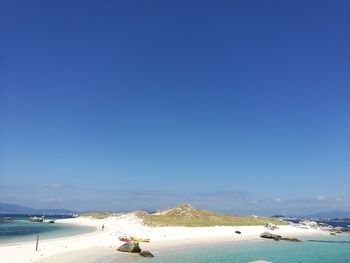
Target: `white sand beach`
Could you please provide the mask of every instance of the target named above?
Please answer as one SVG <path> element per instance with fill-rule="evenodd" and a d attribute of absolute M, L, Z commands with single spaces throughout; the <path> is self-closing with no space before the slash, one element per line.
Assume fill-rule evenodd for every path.
<path fill-rule="evenodd" d="M 151 243 L 141 243 L 141 248 L 152 250 L 178 246 L 189 245 L 207 244 L 221 242 L 227 242 L 259 239 L 260 234 L 268 230 L 262 226 L 227 226 L 205 227 L 150 227 L 143 225 L 141 220 L 132 214 L 128 214 L 117 217 L 109 217 L 105 219 L 98 219 L 82 217 L 76 218 L 59 220 L 58 222 L 82 225 L 96 227 L 95 231 L 85 234 L 67 237 L 57 238 L 40 241 L 38 251 L 35 251 L 35 241 L 12 244 L 5 244 L 0 246 L 1 263 L 5 263 L 50 262 L 75 262 L 79 259 L 84 259 L 83 262 L 91 262 L 100 256 L 116 253 L 125 255 L 115 250 L 124 242 L 118 240 L 118 236 L 132 236 L 151 239 Z M 289 225 L 283 225 L 270 232 L 288 237 L 292 237 L 323 234 L 325 232 L 314 229 L 302 229 Z M 241 234 L 236 234 L 235 231 L 241 231 Z M 106 226 L 102 232 L 102 225 Z"/>

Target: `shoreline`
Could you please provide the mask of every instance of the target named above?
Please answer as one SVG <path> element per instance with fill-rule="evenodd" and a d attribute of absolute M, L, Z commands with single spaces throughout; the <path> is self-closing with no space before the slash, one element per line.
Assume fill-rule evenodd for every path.
<path fill-rule="evenodd" d="M 150 227 L 143 225 L 140 219 L 131 214 L 118 217 L 111 217 L 104 219 L 95 219 L 82 217 L 70 219 L 62 219 L 58 222 L 95 227 L 94 231 L 78 235 L 55 238 L 43 240 L 39 244 L 39 249 L 35 252 L 35 242 L 31 241 L 18 244 L 5 244 L 0 247 L 0 253 L 2 257 L 2 262 L 7 263 L 23 263 L 36 262 L 40 263 L 59 262 L 76 262 L 79 258 L 84 259 L 84 262 L 92 262 L 100 258 L 108 256 L 127 258 L 132 258 L 132 255 L 117 252 L 116 248 L 120 246 L 124 242 L 119 241 L 118 237 L 123 235 L 147 238 L 151 239 L 151 243 L 140 243 L 141 248 L 152 251 L 160 251 L 172 248 L 182 249 L 181 247 L 208 245 L 231 242 L 254 241 L 259 242 L 263 240 L 259 237 L 262 232 L 269 232 L 282 235 L 286 237 L 294 237 L 327 235 L 328 233 L 320 230 L 312 229 L 300 229 L 290 225 L 282 225 L 276 230 L 268 230 L 263 226 L 226 226 L 204 227 Z M 239 235 L 234 232 L 238 230 L 243 233 Z M 100 230 L 103 224 L 105 227 L 104 231 Z"/>
<path fill-rule="evenodd" d="M 184 239 L 175 240 L 158 241 L 147 243 L 140 243 L 140 247 L 145 250 L 149 250 L 156 256 L 163 253 L 195 249 L 199 247 L 204 249 L 207 247 L 222 245 L 235 244 L 270 243 L 274 243 L 274 240 L 263 239 L 256 236 L 251 236 L 238 239 L 235 237 L 218 237 L 212 238 Z M 74 263 L 78 261 L 81 261 L 85 263 L 95 263 L 99 262 L 103 263 L 108 262 L 123 262 L 128 263 L 141 258 L 138 254 L 125 253 L 116 251 L 117 246 L 110 247 L 95 247 L 79 250 L 53 256 L 36 261 L 34 263 L 58 263 L 62 262 L 69 263 Z M 322 232 L 318 233 L 300 233 L 292 236 L 301 238 L 310 237 L 329 236 Z M 284 242 L 289 243 L 289 241 L 278 241 L 284 243 Z M 114 261 L 119 260 L 121 261 Z"/>
<path fill-rule="evenodd" d="M 54 240 L 58 241 L 61 239 L 63 239 L 77 236 L 82 237 L 83 237 L 99 230 L 94 226 L 86 225 L 82 225 L 73 223 L 61 222 L 60 220 L 59 224 L 68 224 L 72 226 L 80 226 L 92 229 L 85 231 L 82 233 L 64 233 L 63 235 L 55 236 L 45 236 L 44 239 L 41 235 L 40 237 L 40 241 L 45 241 Z M 32 240 L 25 240 L 21 241 L 11 241 L 7 243 L 1 243 L 0 241 L 0 248 L 4 246 L 23 245 L 27 245 L 32 243 L 34 241 Z M 37 234 L 33 234 L 34 238 L 36 235 Z"/>

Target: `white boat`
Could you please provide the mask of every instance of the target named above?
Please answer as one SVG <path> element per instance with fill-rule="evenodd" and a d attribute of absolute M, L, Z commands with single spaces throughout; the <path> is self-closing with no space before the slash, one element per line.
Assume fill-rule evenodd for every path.
<path fill-rule="evenodd" d="M 43 222 L 44 220 L 44 216 L 40 217 L 38 217 L 35 216 L 30 218 L 31 220 L 31 222 Z"/>

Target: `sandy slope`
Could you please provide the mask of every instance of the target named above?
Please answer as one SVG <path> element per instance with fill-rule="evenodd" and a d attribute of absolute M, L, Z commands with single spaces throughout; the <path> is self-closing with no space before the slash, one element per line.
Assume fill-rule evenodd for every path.
<path fill-rule="evenodd" d="M 84 262 L 92 262 L 96 257 L 112 253 L 118 253 L 114 249 L 123 243 L 118 240 L 118 236 L 123 235 L 147 238 L 151 238 L 151 243 L 142 243 L 142 248 L 149 249 L 160 249 L 164 247 L 180 246 L 186 244 L 212 243 L 217 242 L 246 240 L 249 239 L 258 239 L 260 234 L 266 230 L 263 226 L 211 227 L 148 227 L 143 225 L 139 218 L 131 214 L 118 217 L 112 217 L 105 219 L 79 218 L 59 220 L 63 223 L 69 223 L 96 227 L 96 231 L 86 234 L 68 237 L 44 240 L 39 243 L 39 250 L 35 252 L 35 241 L 18 244 L 4 245 L 0 246 L 0 257 L 2 263 L 24 263 L 37 261 L 44 262 L 70 262 L 76 262 L 78 258 L 85 258 Z M 274 230 L 273 233 L 288 236 L 294 236 L 319 234 L 323 233 L 313 229 L 300 229 L 288 225 L 280 226 L 278 230 Z M 242 231 L 241 235 L 235 234 L 236 230 Z M 100 230 L 103 224 L 105 225 L 104 231 Z"/>

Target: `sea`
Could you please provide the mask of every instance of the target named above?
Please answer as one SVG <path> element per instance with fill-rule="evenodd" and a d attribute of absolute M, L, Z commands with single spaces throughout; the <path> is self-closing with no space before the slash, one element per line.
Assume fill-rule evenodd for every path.
<path fill-rule="evenodd" d="M 15 243 L 30 241 L 36 240 L 38 234 L 40 239 L 40 240 L 45 239 L 68 236 L 82 234 L 90 232 L 94 230 L 94 228 L 90 227 L 73 225 L 73 224 L 58 223 L 56 222 L 52 224 L 46 223 L 30 222 L 30 217 L 35 216 L 41 217 L 43 215 L 27 215 L 7 214 L 0 217 L 11 217 L 14 221 L 3 223 L 5 222 L 0 222 L 0 244 Z M 45 219 L 58 219 L 69 218 L 72 216 L 56 215 L 51 215 L 49 216 L 45 216 Z"/>
<path fill-rule="evenodd" d="M 191 249 L 186 249 L 174 251 L 166 251 L 155 258 L 154 262 L 161 263 L 207 263 L 211 262 L 232 263 L 245 263 L 258 260 L 264 260 L 269 262 L 280 263 L 350 263 L 350 236 L 337 236 L 330 238 L 321 237 L 311 238 L 316 241 L 325 241 L 323 242 L 312 242 L 305 238 L 302 243 L 267 241 L 243 242 L 239 242 L 221 245 L 203 246 Z M 140 262 L 145 262 L 145 260 L 140 260 Z"/>
<path fill-rule="evenodd" d="M 152 263 L 246 263 L 261 260 L 276 263 L 350 263 L 350 234 L 343 234 L 338 236 L 317 236 L 301 238 L 302 242 L 298 243 L 285 241 L 264 240 L 260 241 L 244 241 L 207 245 L 183 247 L 157 251 L 151 251 L 156 256 L 151 259 L 128 255 L 123 257 L 111 256 L 101 258 L 93 263 L 111 263 L 115 262 L 126 263 L 144 263 L 152 261 Z"/>

